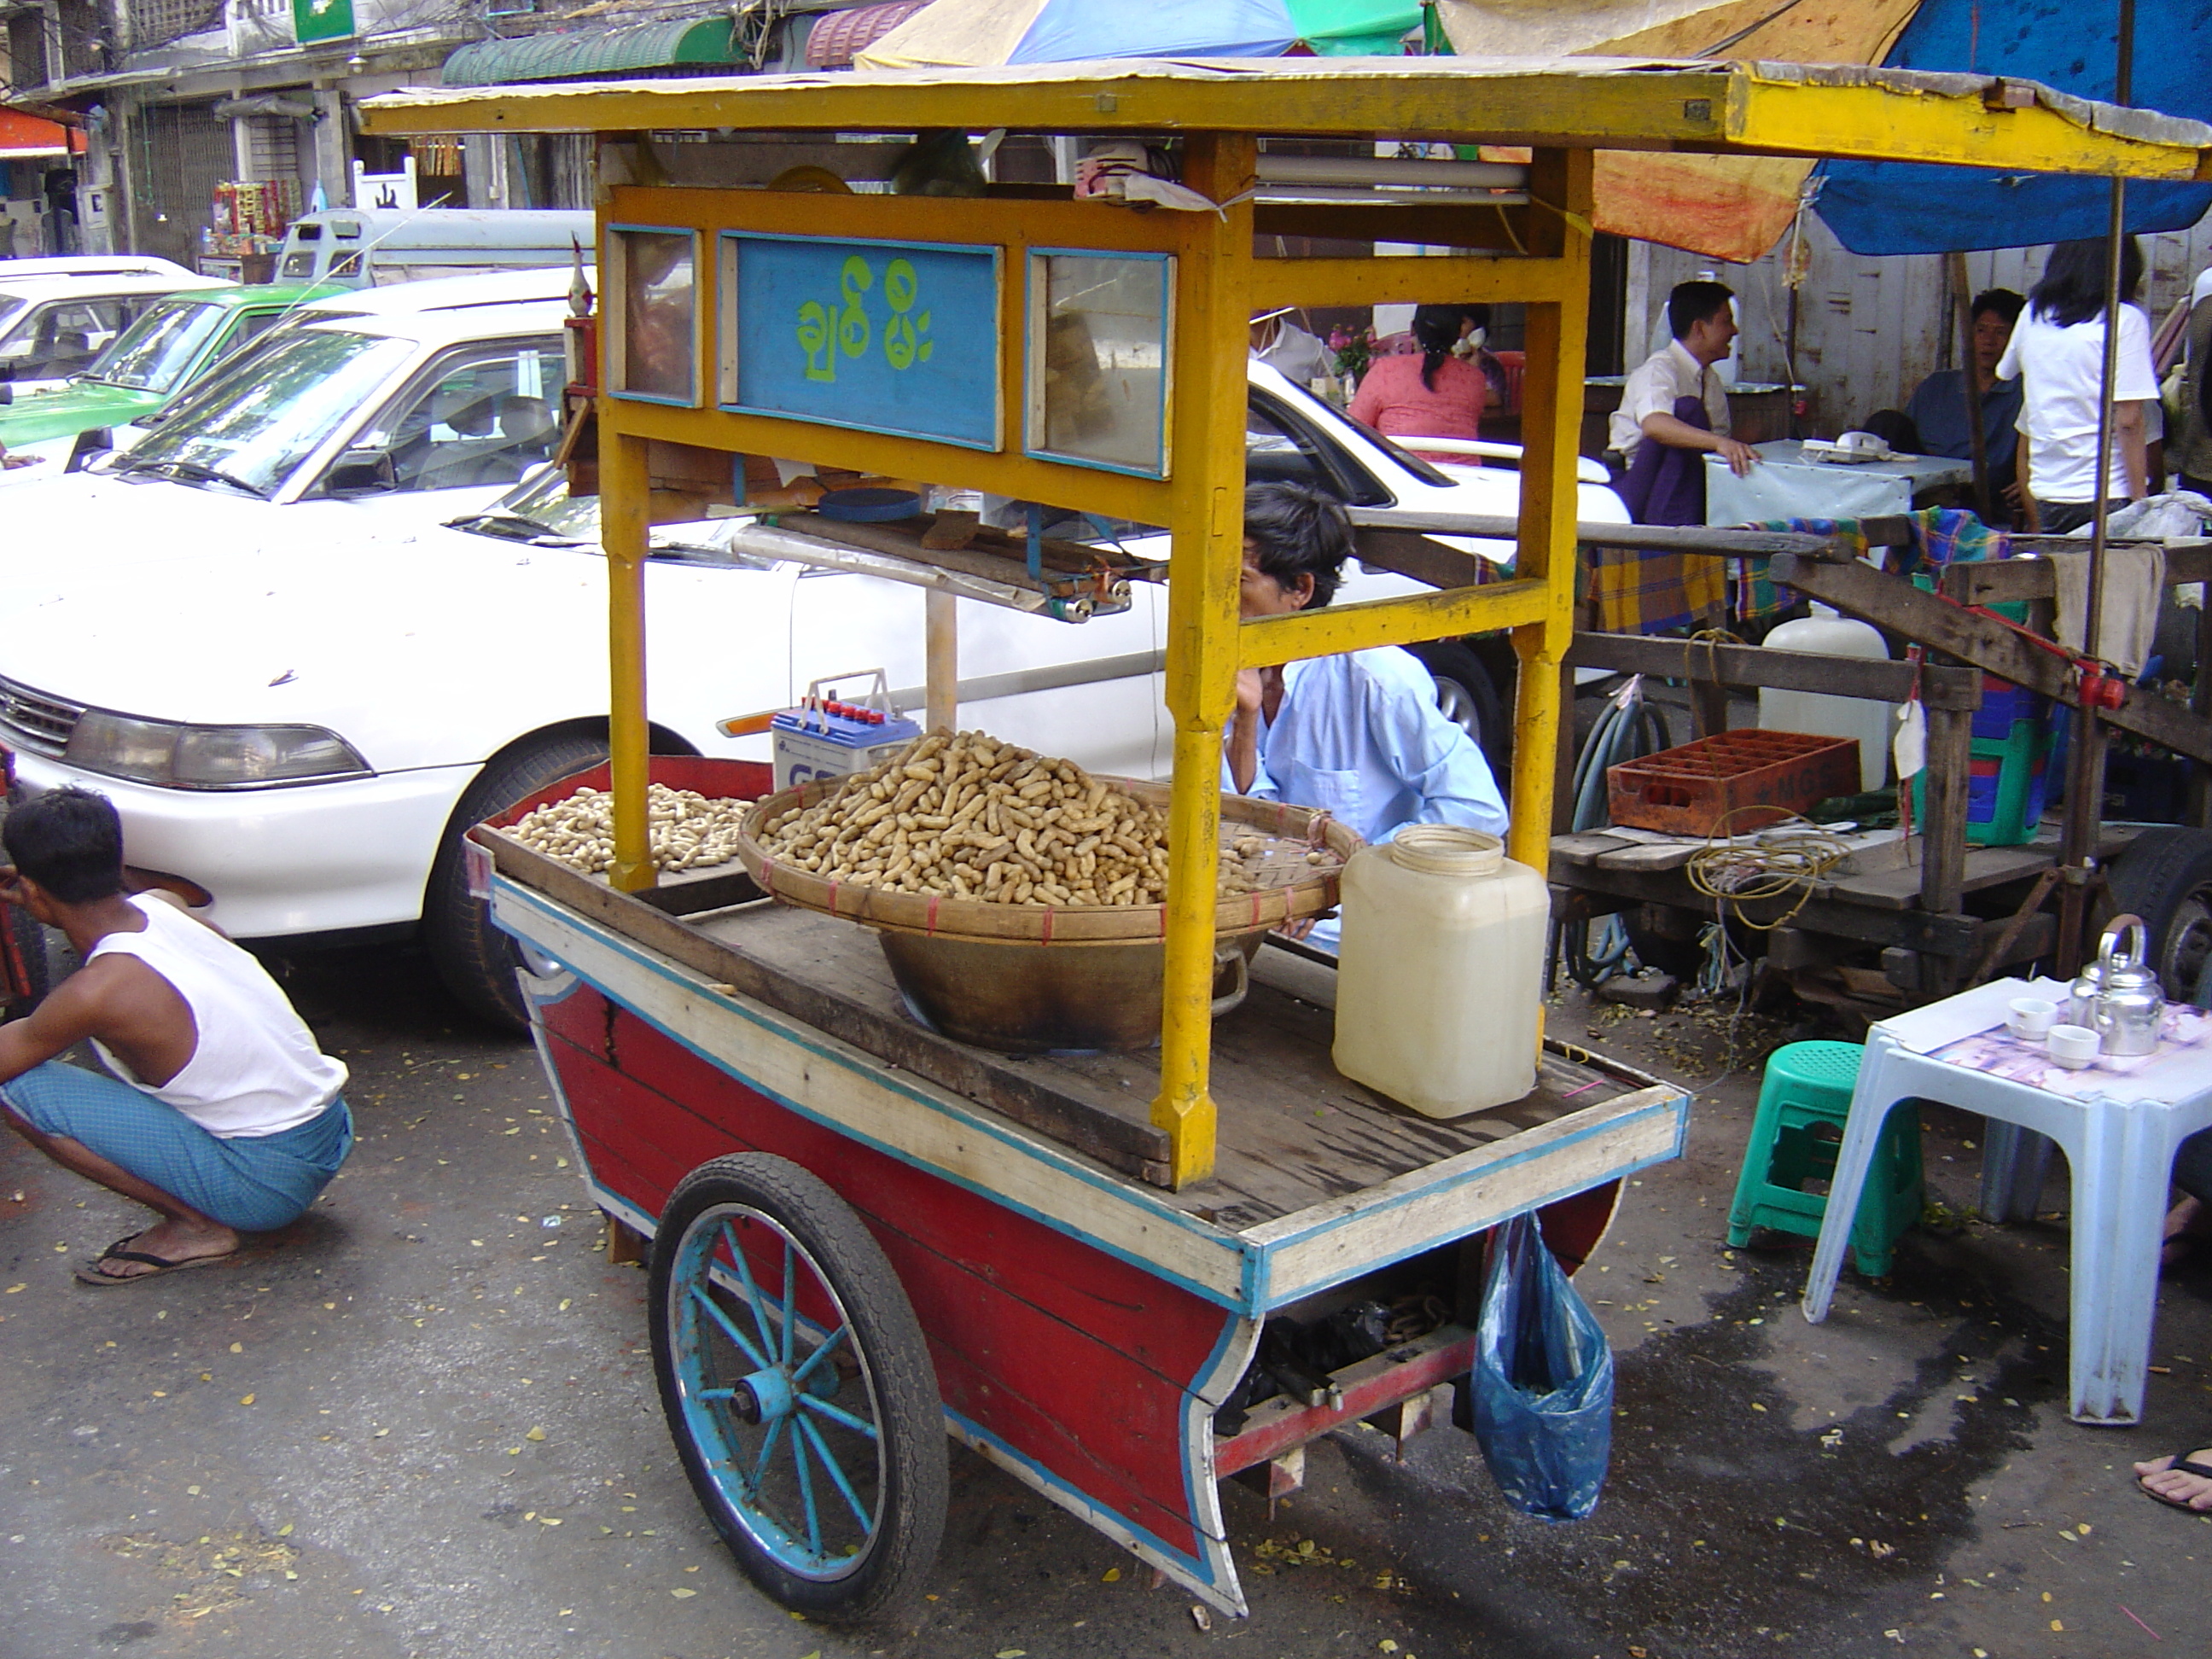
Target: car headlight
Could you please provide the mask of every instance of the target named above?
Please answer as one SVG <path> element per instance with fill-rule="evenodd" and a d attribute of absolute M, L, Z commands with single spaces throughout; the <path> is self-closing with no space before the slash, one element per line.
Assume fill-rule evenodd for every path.
<path fill-rule="evenodd" d="M 356 750 L 335 732 L 309 726 L 202 726 L 149 720 L 92 710 L 79 719 L 64 751 L 66 761 L 88 770 L 171 787 L 194 789 L 248 788 L 369 775 L 370 769 Z"/>

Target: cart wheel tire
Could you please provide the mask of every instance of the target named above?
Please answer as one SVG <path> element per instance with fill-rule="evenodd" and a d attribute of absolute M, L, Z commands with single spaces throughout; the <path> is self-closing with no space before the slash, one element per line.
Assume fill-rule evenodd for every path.
<path fill-rule="evenodd" d="M 1508 775 L 1511 744 L 1502 700 L 1484 663 L 1468 646 L 1458 641 L 1442 641 L 1412 645 L 1406 648 L 1428 669 L 1434 681 L 1437 705 L 1448 720 L 1465 731 L 1484 754 L 1495 776 L 1502 781 Z"/>
<path fill-rule="evenodd" d="M 2142 917 L 2149 940 L 2151 959 L 2169 999 L 2184 1004 L 2197 1000 L 2211 990 L 2207 967 L 2212 965 L 2212 831 L 2172 825 L 2147 830 L 2124 848 L 2111 866 L 2108 883 L 2115 914 L 2130 912 Z"/>
<path fill-rule="evenodd" d="M 751 1152 L 716 1159 L 691 1172 L 673 1194 L 654 1235 L 649 1293 L 653 1353 L 664 1412 L 696 1495 L 745 1573 L 774 1601 L 812 1617 L 856 1621 L 891 1613 L 916 1596 L 939 1548 L 948 1499 L 949 1468 L 942 1410 L 933 1365 L 916 1317 L 879 1245 L 855 1212 L 817 1177 L 778 1156 Z"/>
<path fill-rule="evenodd" d="M 18 994 L 0 1012 L 0 1018 L 10 1020 L 26 1018 L 40 1006 L 51 988 L 52 978 L 46 929 L 21 905 L 9 904 L 5 907 L 10 938 L 24 969 L 24 982 Z"/>
<path fill-rule="evenodd" d="M 493 927 L 487 905 L 468 893 L 461 841 L 469 829 L 557 781 L 607 759 L 605 739 L 595 734 L 569 732 L 527 740 L 492 758 L 462 796 L 438 849 L 426 892 L 422 936 L 434 967 L 453 996 L 468 1012 L 497 1028 L 520 1034 L 528 1030 L 527 1012 L 515 976 L 523 962 L 514 939 Z"/>

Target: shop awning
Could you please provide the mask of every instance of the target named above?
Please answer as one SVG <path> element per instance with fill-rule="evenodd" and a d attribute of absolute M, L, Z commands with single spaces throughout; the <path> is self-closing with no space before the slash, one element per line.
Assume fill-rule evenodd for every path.
<path fill-rule="evenodd" d="M 83 151 L 83 136 L 57 122 L 7 107 L 0 107 L 0 161 L 61 158 Z"/>
<path fill-rule="evenodd" d="M 815 21 L 808 35 L 805 52 L 806 65 L 813 70 L 852 68 L 856 56 L 930 3 L 932 0 L 887 0 L 883 3 L 858 6 L 825 15 Z"/>
<path fill-rule="evenodd" d="M 443 64 L 442 84 L 450 87 L 708 73 L 730 70 L 742 66 L 732 44 L 733 20 L 724 15 L 562 31 L 473 43 L 455 52 Z"/>

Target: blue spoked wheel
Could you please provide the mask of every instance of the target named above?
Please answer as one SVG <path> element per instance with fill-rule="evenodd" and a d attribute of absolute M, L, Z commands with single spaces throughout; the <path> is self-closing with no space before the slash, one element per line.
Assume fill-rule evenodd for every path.
<path fill-rule="evenodd" d="M 765 1593 L 792 1609 L 830 1618 L 864 1619 L 886 1613 L 917 1593 L 941 1539 L 950 1477 L 935 1372 L 913 1310 L 876 1241 L 850 1207 L 819 1179 L 782 1158 L 751 1152 L 715 1160 L 692 1172 L 674 1193 L 655 1234 L 650 1292 L 655 1359 L 665 1413 L 696 1493 L 740 1565 Z"/>

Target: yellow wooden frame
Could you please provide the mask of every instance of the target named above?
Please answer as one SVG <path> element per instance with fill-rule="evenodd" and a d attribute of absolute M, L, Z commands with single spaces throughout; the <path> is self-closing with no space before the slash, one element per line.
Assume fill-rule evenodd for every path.
<path fill-rule="evenodd" d="M 601 191 L 600 222 L 854 236 L 1001 246 L 1000 339 L 1021 341 L 1024 271 L 1031 246 L 1176 255 L 1174 381 L 1167 479 L 1130 477 L 1023 454 L 1021 351 L 1002 351 L 1003 447 L 998 453 L 715 408 L 720 259 L 703 255 L 698 330 L 705 408 L 600 398 L 602 525 L 609 570 L 617 887 L 651 885 L 646 835 L 647 720 L 641 577 L 648 527 L 647 446 L 655 439 L 731 452 L 793 455 L 867 472 L 934 479 L 1168 526 L 1172 535 L 1165 686 L 1175 734 L 1164 1036 L 1153 1120 L 1170 1133 L 1176 1185 L 1204 1179 L 1215 1163 L 1208 1073 L 1221 745 L 1239 668 L 1482 629 L 1510 629 L 1520 666 L 1509 851 L 1521 863 L 1546 866 L 1576 568 L 1577 470 L 1589 271 L 1592 152 L 1605 148 L 1849 156 L 2172 179 L 2212 178 L 2202 128 L 1971 83 L 1863 70 L 1799 76 L 1786 65 L 1431 59 L 1096 64 L 911 74 L 656 81 L 394 94 L 363 106 L 370 133 L 591 131 L 623 141 L 656 177 L 644 132 L 909 132 L 927 127 L 1181 135 L 1184 184 L 1223 206 L 1218 213 L 1146 212 L 1066 200 L 951 200 L 623 184 Z M 1516 571 L 1501 583 L 1240 623 L 1247 319 L 1255 307 L 1395 301 L 1524 302 L 1523 449 Z M 1328 235 L 1399 215 L 1423 242 L 1515 250 L 1504 257 L 1268 258 L 1255 256 L 1256 138 L 1269 133 L 1528 144 L 1533 149 L 1525 207 L 1267 208 L 1267 232 Z"/>

